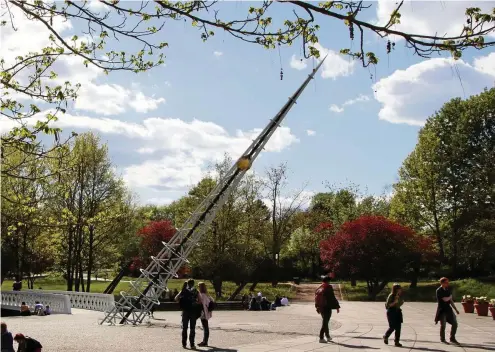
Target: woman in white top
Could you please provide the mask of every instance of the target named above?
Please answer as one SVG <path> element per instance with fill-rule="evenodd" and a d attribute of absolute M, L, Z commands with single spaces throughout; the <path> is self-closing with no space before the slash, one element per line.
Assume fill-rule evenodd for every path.
<path fill-rule="evenodd" d="M 200 317 L 204 332 L 204 338 L 202 342 L 197 345 L 200 346 L 208 346 L 209 333 L 209 329 L 208 320 L 212 317 L 212 313 L 209 309 L 210 302 L 214 300 L 207 294 L 207 290 L 206 285 L 203 281 L 198 284 L 199 291 L 198 298 L 199 302 L 202 306 L 201 316 Z"/>

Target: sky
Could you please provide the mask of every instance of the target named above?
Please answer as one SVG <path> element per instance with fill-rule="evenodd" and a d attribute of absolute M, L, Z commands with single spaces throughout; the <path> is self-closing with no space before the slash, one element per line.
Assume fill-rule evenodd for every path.
<path fill-rule="evenodd" d="M 81 83 L 79 97 L 57 123 L 66 132 L 96 131 L 108 146 L 113 165 L 141 204 L 167 204 L 187 193 L 188 189 L 208 173 L 212 165 L 227 153 L 236 159 L 297 89 L 317 63 L 313 60 L 302 60 L 300 44 L 271 51 L 239 40 L 218 31 L 213 39 L 203 42 L 197 29 L 186 22 L 167 23 L 160 35 L 160 41 L 167 41 L 165 64 L 141 74 L 116 72 L 107 76 L 96 67 L 85 67 L 77 56 L 65 59 L 54 66 L 61 79 Z M 462 60 L 454 62 L 446 55 L 425 59 L 419 58 L 398 39 L 390 56 L 385 53 L 385 42 L 370 32 L 365 33 L 365 49 L 376 52 L 381 62 L 374 68 L 363 68 L 360 63 L 337 53 L 352 44 L 346 26 L 339 21 L 317 17 L 320 24 L 318 49 L 328 57 L 321 70 L 306 89 L 254 165 L 254 172 L 262 176 L 267 168 L 286 162 L 289 169 L 288 191 L 304 188 L 307 195 L 327 190 L 326 185 L 358 185 L 369 194 L 389 194 L 402 161 L 414 148 L 419 130 L 429 116 L 453 97 L 467 98 L 495 85 L 495 48 L 465 51 Z M 466 7 L 475 6 L 492 11 L 495 1 L 472 2 L 450 1 L 406 1 L 401 11 L 402 17 L 397 29 L 422 34 L 440 33 L 457 34 L 462 27 Z M 26 20 L 21 14 L 13 12 L 17 31 L 8 26 L 1 29 L 1 56 L 8 62 L 17 56 L 43 47 L 48 41 L 48 33 L 42 24 Z M 379 23 L 386 21 L 397 1 L 375 1 L 363 14 L 363 19 Z M 251 2 L 230 1 L 217 4 L 220 15 L 238 19 L 246 14 Z M 81 31 L 80 24 L 58 21 L 53 24 L 65 38 Z M 277 4 L 275 23 L 292 14 L 291 4 Z M 128 40 L 110 44 L 129 51 L 139 50 L 137 44 Z M 0 132 L 6 132 L 13 125 L 0 116 Z M 92 1 L 91 9 L 105 11 L 103 4 Z M 280 81 L 280 69 L 285 73 Z"/>

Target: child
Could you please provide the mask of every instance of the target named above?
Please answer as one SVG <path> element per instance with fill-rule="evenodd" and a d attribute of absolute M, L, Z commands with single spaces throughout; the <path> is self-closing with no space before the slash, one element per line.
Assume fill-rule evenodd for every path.
<path fill-rule="evenodd" d="M 42 345 L 36 340 L 30 337 L 24 336 L 23 334 L 19 333 L 15 335 L 14 339 L 19 345 L 18 352 L 41 352 L 42 350 Z"/>
<path fill-rule="evenodd" d="M 8 332 L 6 323 L 2 322 L 1 325 L 1 352 L 14 352 L 13 344 L 13 340 L 12 333 Z"/>

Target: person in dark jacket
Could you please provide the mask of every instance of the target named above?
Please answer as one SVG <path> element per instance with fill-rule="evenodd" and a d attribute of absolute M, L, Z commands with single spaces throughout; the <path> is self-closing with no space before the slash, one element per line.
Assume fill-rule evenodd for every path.
<path fill-rule="evenodd" d="M 14 340 L 19 344 L 18 351 L 19 352 L 41 352 L 42 350 L 42 345 L 36 340 L 30 337 L 24 336 L 24 335 L 20 333 L 15 335 Z"/>
<path fill-rule="evenodd" d="M 401 307 L 403 305 L 404 301 L 401 296 L 402 292 L 402 287 L 397 283 L 393 285 L 391 294 L 388 297 L 385 305 L 387 310 L 387 317 L 389 328 L 386 332 L 383 338 L 385 344 L 388 344 L 388 339 L 395 330 L 395 346 L 402 347 L 402 344 L 400 343 L 401 327 L 403 320 L 402 312 Z"/>
<path fill-rule="evenodd" d="M 190 279 L 184 285 L 181 291 L 177 296 L 175 300 L 179 302 L 180 307 L 182 311 L 182 345 L 185 349 L 186 347 L 188 335 L 187 330 L 189 325 L 189 340 L 191 349 L 195 349 L 195 334 L 196 322 L 200 315 L 201 310 L 201 306 L 198 301 L 198 290 L 194 287 L 195 283 L 194 280 Z"/>
<path fill-rule="evenodd" d="M 444 277 L 439 280 L 441 285 L 436 291 L 436 296 L 438 305 L 435 318 L 435 325 L 440 321 L 441 325 L 440 330 L 440 336 L 441 342 L 446 342 L 445 336 L 446 324 L 448 323 L 451 325 L 450 342 L 455 344 L 459 344 L 458 343 L 455 337 L 458 325 L 456 317 L 453 310 L 458 314 L 460 313 L 454 304 L 452 296 L 452 291 L 449 285 L 449 280 Z"/>
<path fill-rule="evenodd" d="M 332 313 L 332 310 L 336 309 L 338 314 L 340 311 L 340 305 L 337 299 L 336 299 L 332 285 L 330 283 L 330 277 L 325 276 L 322 281 L 322 285 L 317 289 L 315 296 L 315 306 L 317 313 L 321 315 L 322 319 L 322 326 L 320 332 L 320 343 L 325 343 L 332 340 L 329 333 L 329 324 Z"/>
<path fill-rule="evenodd" d="M 13 338 L 12 334 L 8 331 L 6 323 L 2 322 L 1 325 L 1 352 L 14 352 L 13 342 Z"/>

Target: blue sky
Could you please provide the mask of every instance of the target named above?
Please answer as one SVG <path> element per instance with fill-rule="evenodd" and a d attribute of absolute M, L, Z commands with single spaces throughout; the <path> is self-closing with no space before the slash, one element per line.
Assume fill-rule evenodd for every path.
<path fill-rule="evenodd" d="M 142 74 L 114 73 L 107 77 L 94 68 L 87 69 L 74 60 L 60 67 L 72 79 L 80 80 L 83 87 L 80 97 L 59 123 L 66 131 L 96 130 L 108 145 L 114 165 L 143 203 L 167 203 L 181 196 L 208 171 L 208 166 L 227 152 L 238 158 L 258 129 L 263 128 L 305 79 L 314 65 L 313 61 L 301 62 L 300 44 L 272 52 L 217 31 L 215 37 L 203 43 L 197 30 L 186 23 L 176 22 L 166 26 L 161 35 L 169 44 L 164 65 Z M 413 150 L 421 123 L 445 102 L 454 96 L 466 97 L 481 92 L 485 86 L 492 87 L 495 81 L 495 49 L 464 53 L 463 60 L 454 64 L 443 56 L 427 60 L 418 58 L 398 40 L 393 53 L 387 57 L 384 42 L 368 32 L 365 37 L 366 50 L 379 54 L 380 64 L 369 71 L 346 57 L 339 57 L 338 51 L 351 45 L 347 28 L 340 22 L 321 18 L 320 42 L 323 52 L 333 51 L 321 74 L 310 84 L 287 117 L 283 129 L 255 164 L 254 171 L 262 174 L 267 167 L 286 162 L 290 170 L 289 190 L 305 186 L 308 192 L 325 191 L 324 182 L 335 184 L 356 183 L 372 194 L 389 193 L 403 159 Z M 464 8 L 476 5 L 482 8 L 495 8 L 495 2 L 407 2 L 402 13 L 402 29 L 416 32 L 449 31 L 462 25 Z M 231 17 L 241 17 L 252 3 L 225 2 L 218 5 L 221 14 Z M 395 2 L 378 1 L 366 12 L 363 18 L 379 22 Z M 26 50 L 18 45 L 20 33 L 2 31 L 2 43 L 16 52 Z M 291 13 L 290 5 L 276 3 L 278 20 Z M 31 31 L 41 38 L 47 34 L 25 21 L 19 30 Z M 123 48 L 136 51 L 135 43 L 125 42 Z M 79 25 L 75 24 L 63 34 L 77 33 Z M 281 57 L 284 79 L 279 79 Z"/>

